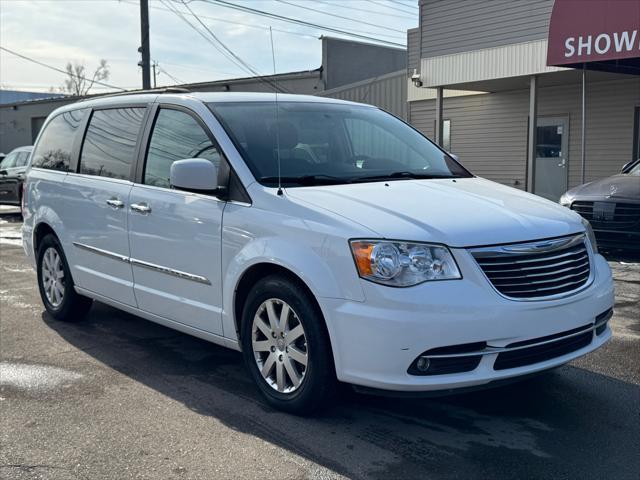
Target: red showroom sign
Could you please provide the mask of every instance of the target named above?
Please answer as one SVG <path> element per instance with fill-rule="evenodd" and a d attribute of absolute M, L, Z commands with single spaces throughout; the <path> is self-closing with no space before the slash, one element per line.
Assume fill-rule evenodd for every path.
<path fill-rule="evenodd" d="M 640 0 L 556 0 L 552 11 L 548 41 L 547 64 L 555 66 L 640 57 Z"/>

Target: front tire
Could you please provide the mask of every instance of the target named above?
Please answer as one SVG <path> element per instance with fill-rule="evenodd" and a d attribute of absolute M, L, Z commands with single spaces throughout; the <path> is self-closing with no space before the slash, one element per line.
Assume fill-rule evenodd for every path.
<path fill-rule="evenodd" d="M 56 320 L 70 322 L 76 322 L 84 319 L 92 304 L 92 300 L 76 293 L 75 288 L 68 264 L 61 245 L 57 238 L 53 234 L 48 234 L 41 240 L 37 254 L 37 265 L 38 283 L 41 299 L 48 313 Z"/>
<path fill-rule="evenodd" d="M 301 285 L 282 275 L 273 275 L 260 280 L 252 289 L 243 308 L 241 337 L 243 354 L 246 365 L 262 393 L 270 404 L 278 409 L 296 414 L 308 414 L 330 405 L 337 391 L 337 383 L 331 348 L 324 321 L 314 300 Z"/>

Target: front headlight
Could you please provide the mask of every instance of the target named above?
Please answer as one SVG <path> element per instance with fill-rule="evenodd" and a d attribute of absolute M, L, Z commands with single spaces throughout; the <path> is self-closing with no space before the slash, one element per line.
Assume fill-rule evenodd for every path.
<path fill-rule="evenodd" d="M 584 225 L 586 232 L 586 234 L 592 247 L 592 249 L 594 253 L 598 253 L 598 249 L 595 235 L 591 225 L 589 221 L 582 217 L 581 216 L 582 224 Z"/>
<path fill-rule="evenodd" d="M 379 240 L 352 240 L 350 244 L 358 272 L 361 278 L 385 285 L 400 287 L 407 287 L 428 281 L 439 280 L 460 279 L 461 275 L 455 261 L 448 248 L 443 246 L 423 243 L 415 243 Z"/>
<path fill-rule="evenodd" d="M 572 199 L 566 193 L 562 195 L 559 200 L 560 205 L 567 207 L 570 207 Z"/>

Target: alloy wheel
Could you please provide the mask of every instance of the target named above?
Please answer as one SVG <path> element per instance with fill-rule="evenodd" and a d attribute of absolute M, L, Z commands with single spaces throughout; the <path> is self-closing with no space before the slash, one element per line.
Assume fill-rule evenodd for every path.
<path fill-rule="evenodd" d="M 47 300 L 54 308 L 58 308 L 62 303 L 64 299 L 65 289 L 65 278 L 62 259 L 56 248 L 50 247 L 44 253 L 41 266 L 42 272 L 42 279 L 43 287 Z"/>
<path fill-rule="evenodd" d="M 279 299 L 272 298 L 263 302 L 257 310 L 254 316 L 252 328 L 252 347 L 256 363 L 261 374 L 267 384 L 280 393 L 291 393 L 295 391 L 302 385 L 307 370 L 308 358 L 308 347 L 306 335 L 300 319 L 290 305 Z"/>

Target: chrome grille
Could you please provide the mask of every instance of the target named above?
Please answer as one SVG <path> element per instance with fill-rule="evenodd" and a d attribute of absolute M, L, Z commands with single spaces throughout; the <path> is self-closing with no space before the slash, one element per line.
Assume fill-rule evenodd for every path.
<path fill-rule="evenodd" d="M 471 249 L 470 252 L 496 290 L 508 298 L 519 300 L 535 300 L 569 294 L 584 287 L 590 279 L 591 268 L 589 254 L 585 241 L 585 236 L 581 234 L 573 236 L 541 241 Z"/>

